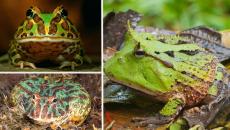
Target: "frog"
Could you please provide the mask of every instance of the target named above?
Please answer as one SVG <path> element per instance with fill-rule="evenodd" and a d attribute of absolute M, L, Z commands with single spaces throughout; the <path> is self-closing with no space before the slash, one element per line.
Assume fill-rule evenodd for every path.
<path fill-rule="evenodd" d="M 214 118 L 220 109 L 229 98 L 229 77 L 223 65 L 218 61 L 217 57 L 198 45 L 194 43 L 181 42 L 182 37 L 176 36 L 174 38 L 165 36 L 166 40 L 161 40 L 150 33 L 144 32 L 138 32 L 128 24 L 128 31 L 125 37 L 123 48 L 118 51 L 109 59 L 104 63 L 104 72 L 107 77 L 114 82 L 121 84 L 144 93 L 151 96 L 156 100 L 166 104 L 154 116 L 146 117 L 135 117 L 131 120 L 139 126 L 146 126 L 155 128 L 161 125 L 170 123 L 179 118 L 185 119 L 190 127 L 197 125 L 204 126 L 206 127 Z"/>
<path fill-rule="evenodd" d="M 91 101 L 90 97 L 88 93 L 85 89 L 80 83 L 76 82 L 71 78 L 64 76 L 58 76 L 46 75 L 44 76 L 31 76 L 27 78 L 20 80 L 14 87 L 11 92 L 11 101 L 12 107 L 14 107 L 17 112 L 23 113 L 28 120 L 32 123 L 42 126 L 49 125 L 52 129 L 63 128 L 78 127 L 85 121 L 91 109 Z"/>
<path fill-rule="evenodd" d="M 68 18 L 68 11 L 62 6 L 58 6 L 52 13 L 41 12 L 39 8 L 35 6 L 31 6 L 26 12 L 26 18 L 18 28 L 14 35 L 14 39 L 10 43 L 8 52 L 10 61 L 12 65 L 17 66 L 21 68 L 29 67 L 35 69 L 36 69 L 35 63 L 40 63 L 46 61 L 50 61 L 56 64 L 60 64 L 60 69 L 67 67 L 71 67 L 72 70 L 81 65 L 82 65 L 84 60 L 86 56 L 84 52 L 83 45 L 81 41 L 80 34 L 76 27 L 72 23 Z"/>

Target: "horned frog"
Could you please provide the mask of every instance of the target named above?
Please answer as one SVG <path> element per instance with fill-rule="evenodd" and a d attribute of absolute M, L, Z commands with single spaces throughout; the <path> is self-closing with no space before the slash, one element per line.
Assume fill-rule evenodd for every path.
<path fill-rule="evenodd" d="M 34 123 L 40 125 L 50 125 L 51 128 L 55 129 L 58 127 L 64 128 L 75 127 L 79 126 L 84 122 L 88 115 L 91 109 L 91 101 L 90 97 L 88 93 L 82 86 L 82 85 L 72 79 L 72 77 L 68 76 L 44 75 L 46 76 L 31 76 L 20 81 L 16 84 L 11 93 L 11 98 L 12 106 L 18 111 L 23 114 Z"/>
<path fill-rule="evenodd" d="M 133 118 L 133 122 L 139 125 L 144 126 L 156 127 L 160 125 L 167 124 L 174 121 L 179 117 L 186 119 L 190 127 L 199 124 L 206 127 L 212 120 L 229 97 L 229 80 L 228 75 L 223 65 L 220 64 L 215 56 L 194 43 L 182 43 L 180 37 L 170 38 L 169 36 L 159 40 L 158 38 L 149 33 L 142 32 L 138 32 L 129 26 L 128 32 L 125 38 L 123 48 L 115 53 L 114 56 L 107 60 L 104 65 L 104 71 L 106 75 L 111 80 L 118 83 L 137 90 L 154 97 L 154 99 L 165 103 L 164 107 L 154 116 L 150 117 L 141 117 Z"/>
<path fill-rule="evenodd" d="M 11 42 L 9 51 L 8 51 L 11 63 L 15 66 L 20 66 L 20 68 L 24 68 L 25 66 L 33 68 L 36 68 L 35 63 L 39 63 L 45 61 L 51 61 L 57 64 L 60 64 L 60 69 L 66 67 L 70 66 L 73 71 L 77 66 L 80 66 L 82 64 L 85 56 L 84 54 L 84 50 L 82 46 L 79 32 L 70 21 L 67 16 L 69 16 L 67 12 L 62 6 L 58 6 L 52 13 L 44 13 L 40 11 L 40 9 L 34 6 L 29 8 L 26 13 L 26 18 L 22 24 L 18 28 L 14 36 L 14 38 Z"/>

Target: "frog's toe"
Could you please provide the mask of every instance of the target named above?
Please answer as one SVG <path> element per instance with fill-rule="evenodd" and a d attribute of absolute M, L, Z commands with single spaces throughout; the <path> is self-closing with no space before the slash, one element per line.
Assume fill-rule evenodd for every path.
<path fill-rule="evenodd" d="M 60 67 L 59 68 L 59 69 L 63 69 L 65 67 L 71 67 L 71 70 L 75 70 L 75 67 L 77 67 L 81 65 L 83 63 L 79 63 L 79 64 L 73 61 L 65 61 L 63 62 L 62 62 Z"/>
<path fill-rule="evenodd" d="M 36 67 L 33 63 L 24 61 L 19 61 L 19 62 L 14 65 L 16 66 L 20 66 L 21 70 L 22 69 L 26 67 L 30 67 L 34 69 L 36 69 Z"/>

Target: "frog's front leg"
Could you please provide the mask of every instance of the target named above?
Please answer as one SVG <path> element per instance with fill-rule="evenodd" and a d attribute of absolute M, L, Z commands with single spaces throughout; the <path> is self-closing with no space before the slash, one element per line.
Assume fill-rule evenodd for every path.
<path fill-rule="evenodd" d="M 19 47 L 20 49 L 20 47 L 17 42 L 13 40 L 12 42 L 11 40 L 10 47 L 10 48 L 8 52 L 11 63 L 12 64 L 15 66 L 19 66 L 21 68 L 28 67 L 32 67 L 30 68 L 36 69 L 36 67 L 33 63 L 26 61 L 24 61 L 21 54 L 20 53 Z"/>
<path fill-rule="evenodd" d="M 60 62 L 60 66 L 59 69 L 61 69 L 67 67 L 71 67 L 72 70 L 74 70 L 76 66 L 77 67 L 83 64 L 83 51 L 81 47 L 80 46 L 80 42 L 76 42 L 69 46 L 57 57 L 57 61 Z"/>
<path fill-rule="evenodd" d="M 184 105 L 184 103 L 182 99 L 174 98 L 173 98 L 169 100 L 166 104 L 161 110 L 159 113 L 158 113 L 153 117 L 137 117 L 132 119 L 132 121 L 136 124 L 140 126 L 150 126 L 152 127 L 165 124 L 170 122 L 171 121 L 179 114 L 182 109 Z"/>
<path fill-rule="evenodd" d="M 75 70 L 75 67 L 77 67 L 83 64 L 83 57 L 78 54 L 77 53 L 74 57 L 75 60 L 71 61 L 67 61 L 69 60 L 61 62 L 61 64 L 59 68 L 60 69 L 64 68 L 65 67 L 71 67 L 71 70 Z"/>

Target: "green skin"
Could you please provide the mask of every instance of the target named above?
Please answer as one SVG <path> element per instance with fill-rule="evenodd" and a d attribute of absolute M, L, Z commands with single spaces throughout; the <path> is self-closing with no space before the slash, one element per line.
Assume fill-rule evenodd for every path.
<path fill-rule="evenodd" d="M 78 83 L 75 82 L 70 79 L 56 79 L 51 77 L 45 78 L 37 77 L 33 77 L 21 81 L 17 84 L 12 91 L 11 96 L 12 102 L 14 106 L 29 118 L 35 123 L 41 125 L 53 124 L 57 126 L 72 124 L 70 122 L 76 126 L 81 125 L 84 121 L 89 113 L 91 108 L 91 104 L 90 97 L 86 90 Z"/>
<path fill-rule="evenodd" d="M 22 25 L 18 27 L 18 28 L 10 45 L 9 54 L 10 59 L 12 64 L 16 66 L 20 66 L 22 69 L 26 66 L 33 68 L 36 68 L 35 63 L 39 63 L 48 60 L 60 64 L 60 69 L 66 67 L 70 66 L 73 71 L 76 67 L 82 65 L 84 57 L 83 50 L 80 40 L 80 35 L 78 31 L 74 26 L 69 20 L 65 11 L 62 6 L 58 6 L 52 13 L 43 13 L 36 7 L 32 7 L 28 10 L 26 14 L 27 16 Z"/>
<path fill-rule="evenodd" d="M 184 115 L 189 121 L 189 117 L 197 114 L 191 111 L 195 108 L 197 104 L 203 104 L 203 107 L 210 109 L 214 108 L 213 105 L 220 102 L 220 106 L 227 97 L 227 95 L 224 90 L 228 89 L 224 74 L 226 73 L 223 66 L 217 62 L 217 58 L 200 47 L 196 44 L 192 43 L 182 44 L 177 44 L 178 38 L 171 38 L 165 41 L 174 41 L 165 43 L 158 41 L 155 37 L 148 33 L 139 33 L 129 27 L 129 31 L 124 42 L 124 47 L 105 63 L 104 68 L 105 74 L 112 80 L 145 93 L 153 96 L 158 100 L 167 103 L 155 117 L 145 118 L 134 118 L 134 122 L 136 122 L 140 125 L 159 124 L 167 123 L 171 121 L 181 113 L 182 108 L 189 108 Z M 201 121 L 191 118 L 190 126 L 200 122 Z M 206 126 L 215 117 L 211 116 L 210 119 L 202 122 Z M 212 99 L 204 103 L 204 100 L 210 98 Z M 215 107 L 218 110 L 212 113 L 216 114 L 219 109 Z M 224 81 L 223 85 L 218 81 Z M 196 116 L 199 118 L 199 115 Z"/>

